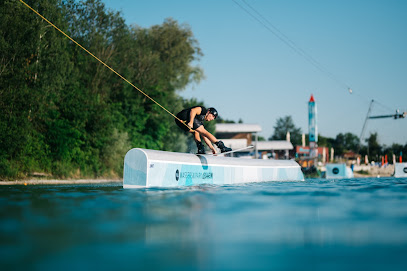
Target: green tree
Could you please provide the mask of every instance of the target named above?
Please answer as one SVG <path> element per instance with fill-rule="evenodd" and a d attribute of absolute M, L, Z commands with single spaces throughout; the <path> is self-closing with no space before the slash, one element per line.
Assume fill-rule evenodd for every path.
<path fill-rule="evenodd" d="M 258 136 L 257 140 L 260 141 L 266 141 L 266 139 L 262 136 Z M 252 141 L 255 141 L 256 138 L 255 135 L 252 135 Z"/>
<path fill-rule="evenodd" d="M 349 132 L 344 134 L 342 133 L 338 134 L 333 142 L 333 146 L 337 155 L 343 155 L 345 152 L 350 151 L 357 152 L 359 144 L 359 137 Z"/>
<path fill-rule="evenodd" d="M 173 113 L 179 112 L 182 108 L 182 102 L 176 93 L 191 83 L 199 81 L 203 75 L 202 69 L 192 65 L 202 54 L 200 49 L 188 25 L 180 25 L 172 19 L 166 19 L 162 25 L 156 25 L 146 29 L 134 26 L 131 30 L 131 46 L 128 51 L 128 59 L 132 61 L 127 64 L 129 78 L 152 98 Z M 126 89 L 124 94 L 126 101 L 123 105 L 124 116 L 129 120 L 129 132 L 132 146 L 144 146 L 150 148 L 171 150 L 174 134 L 169 132 L 174 128 L 174 118 L 137 91 L 133 89 Z M 134 104 L 140 105 L 135 108 Z"/>
<path fill-rule="evenodd" d="M 379 143 L 378 140 L 378 135 L 376 131 L 375 133 L 371 133 L 369 137 L 365 140 L 367 144 L 368 151 L 368 155 L 370 160 L 378 161 L 379 155 L 383 154 L 382 153 L 382 148 Z"/>
<path fill-rule="evenodd" d="M 178 132 L 173 117 L 73 43 L 18 1 L 6 0 L 0 3 L 0 177 L 15 178 L 24 176 L 36 170 L 49 172 L 59 177 L 121 175 L 124 155 L 130 147 L 142 147 L 175 151 L 185 148 L 185 136 Z M 166 19 L 163 24 L 144 29 L 140 27 L 128 27 L 119 13 L 108 10 L 100 0 L 77 1 L 73 0 L 32 0 L 29 4 L 83 46 L 171 112 L 176 113 L 188 103 L 177 94 L 189 84 L 198 83 L 203 77 L 202 69 L 195 64 L 202 55 L 197 41 L 188 25 L 179 25 L 175 20 Z"/>
<path fill-rule="evenodd" d="M 401 155 L 399 154 L 404 152 L 404 146 L 400 144 L 392 144 L 391 146 L 387 147 L 383 146 L 383 155 L 387 155 L 390 163 L 392 163 L 392 159 L 393 153 L 397 157 Z M 398 162 L 399 162 L 398 158 L 397 161 Z"/>
<path fill-rule="evenodd" d="M 295 126 L 291 116 L 286 116 L 281 118 L 277 119 L 276 124 L 274 127 L 274 131 L 273 135 L 268 139 L 271 140 L 285 140 L 286 138 L 287 132 L 290 132 L 290 138 L 293 145 L 301 145 L 302 136 L 301 132 L 301 128 L 298 128 Z"/>
<path fill-rule="evenodd" d="M 223 119 L 221 116 L 218 116 L 216 120 L 217 123 L 237 123 L 233 120 Z"/>
<path fill-rule="evenodd" d="M 318 146 L 331 148 L 332 147 L 334 146 L 335 139 L 329 137 L 321 136 L 323 135 L 318 135 Z M 305 137 L 308 138 L 308 136 Z"/>
<path fill-rule="evenodd" d="M 63 88 L 67 74 L 69 74 L 71 67 L 66 50 L 67 43 L 59 37 L 55 30 L 44 24 L 43 20 L 33 13 L 20 3 L 16 1 L 2 1 L 0 5 L 1 45 L 0 76 L 0 101 L 0 124 L 0 147 L 3 151 L 0 155 L 0 167 L 10 176 L 16 176 L 17 172 L 24 174 L 38 169 L 49 170 L 51 161 L 47 158 L 50 150 L 45 138 L 46 122 L 49 110 L 54 107 L 53 99 L 59 95 L 59 91 Z M 31 5 L 40 12 L 47 11 L 49 18 L 60 25 L 63 30 L 66 26 L 65 21 L 61 13 L 60 1 L 54 0 L 46 1 L 31 1 Z M 10 173 L 9 165 L 12 165 L 14 173 Z"/>
<path fill-rule="evenodd" d="M 92 172 L 97 176 L 104 174 L 113 168 L 120 169 L 125 152 L 131 146 L 128 132 L 125 128 L 125 118 L 121 109 L 121 103 L 113 98 L 124 89 L 122 80 L 98 61 L 74 44 L 70 43 L 71 54 L 74 62 L 74 78 L 66 88 L 67 99 L 60 102 L 60 110 L 64 117 L 74 120 L 76 125 L 80 130 L 80 134 L 76 141 L 81 142 L 80 155 L 76 154 L 77 161 L 75 161 L 85 173 Z M 101 1 L 91 0 L 84 2 L 71 1 L 65 1 L 66 15 L 69 20 L 69 32 L 70 36 L 108 65 L 113 67 L 119 73 L 123 72 L 120 63 L 125 55 L 121 50 L 125 42 L 129 40 L 129 30 L 120 14 L 107 10 Z M 117 161 L 114 166 L 111 161 Z"/>

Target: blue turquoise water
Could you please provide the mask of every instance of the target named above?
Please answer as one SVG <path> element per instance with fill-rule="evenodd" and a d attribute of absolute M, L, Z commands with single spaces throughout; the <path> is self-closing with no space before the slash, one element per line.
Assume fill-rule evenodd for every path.
<path fill-rule="evenodd" d="M 119 184 L 91 185 L 0 186 L 0 270 L 7 270 L 407 270 L 407 179 L 383 178 L 365 178 L 361 179 L 335 180 L 312 179 L 301 182 L 276 182 L 220 186 L 208 185 L 180 188 L 123 189 Z"/>

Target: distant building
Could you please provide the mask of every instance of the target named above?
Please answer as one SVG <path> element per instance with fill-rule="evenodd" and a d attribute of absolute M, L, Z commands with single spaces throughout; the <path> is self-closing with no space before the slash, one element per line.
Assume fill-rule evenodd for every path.
<path fill-rule="evenodd" d="M 245 148 L 253 144 L 256 148 L 256 144 L 252 143 L 252 138 L 254 134 L 255 138 L 255 143 L 257 142 L 257 133 L 262 131 L 261 126 L 256 124 L 231 123 L 217 123 L 215 129 L 216 137 L 224 142 L 226 146 L 236 150 L 237 149 Z M 238 156 L 244 155 L 248 155 L 249 152 L 254 150 L 247 149 L 239 153 L 234 153 Z M 255 158 L 257 158 L 256 153 L 257 153 L 255 150 Z"/>
<path fill-rule="evenodd" d="M 254 144 L 254 148 L 235 153 L 238 156 L 243 156 L 268 159 L 268 158 L 283 159 L 289 159 L 289 151 L 294 149 L 293 145 L 289 142 L 284 140 L 268 141 L 258 141 L 257 133 L 262 131 L 261 126 L 256 124 L 228 123 L 220 123 L 216 125 L 216 137 L 224 142 L 226 146 L 230 147 L 234 150 L 244 148 Z M 252 139 L 254 135 L 254 142 Z"/>
<path fill-rule="evenodd" d="M 265 158 L 265 156 L 269 158 L 280 159 L 290 159 L 289 152 L 294 149 L 294 148 L 291 142 L 284 140 L 274 140 L 272 141 L 259 141 L 257 147 L 263 158 Z"/>
<path fill-rule="evenodd" d="M 217 123 L 216 126 L 216 136 L 223 139 L 246 139 L 247 143 L 246 147 L 252 144 L 252 135 L 258 136 L 257 135 L 257 133 L 262 131 L 262 129 L 260 125 L 254 124 L 232 123 Z"/>
<path fill-rule="evenodd" d="M 314 165 L 314 157 L 310 157 L 310 151 L 311 151 L 309 146 L 296 146 L 295 149 L 296 156 L 300 165 L 303 167 L 309 167 L 313 165 Z M 317 159 L 323 163 L 325 163 L 329 162 L 330 157 L 329 152 L 329 148 L 327 147 L 317 147 Z"/>

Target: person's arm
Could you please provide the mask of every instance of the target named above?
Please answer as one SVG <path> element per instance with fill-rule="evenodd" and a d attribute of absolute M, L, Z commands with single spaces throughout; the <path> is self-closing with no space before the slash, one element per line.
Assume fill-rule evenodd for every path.
<path fill-rule="evenodd" d="M 195 107 L 190 110 L 190 119 L 188 125 L 192 130 L 193 126 L 193 123 L 195 116 L 201 114 L 202 110 L 202 108 L 200 107 Z"/>
<path fill-rule="evenodd" d="M 213 154 L 216 154 L 216 150 L 213 146 L 210 140 L 205 136 L 203 136 L 203 138 L 205 142 L 211 150 Z"/>

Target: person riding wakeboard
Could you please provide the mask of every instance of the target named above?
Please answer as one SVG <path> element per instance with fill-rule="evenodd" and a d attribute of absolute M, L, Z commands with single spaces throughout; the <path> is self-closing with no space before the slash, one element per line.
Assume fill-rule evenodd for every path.
<path fill-rule="evenodd" d="M 225 146 L 223 142 L 218 140 L 216 137 L 206 130 L 203 124 L 203 121 L 211 121 L 217 118 L 218 114 L 217 110 L 212 107 L 207 109 L 202 106 L 196 106 L 182 110 L 176 115 L 182 122 L 175 118 L 176 125 L 181 128 L 183 131 L 192 133 L 198 149 L 198 154 L 205 154 L 205 148 L 201 140 L 201 135 L 205 142 L 211 150 L 213 154 L 216 154 L 216 150 L 212 144 L 213 143 L 220 149 L 222 153 L 232 151 L 232 149 Z"/>

